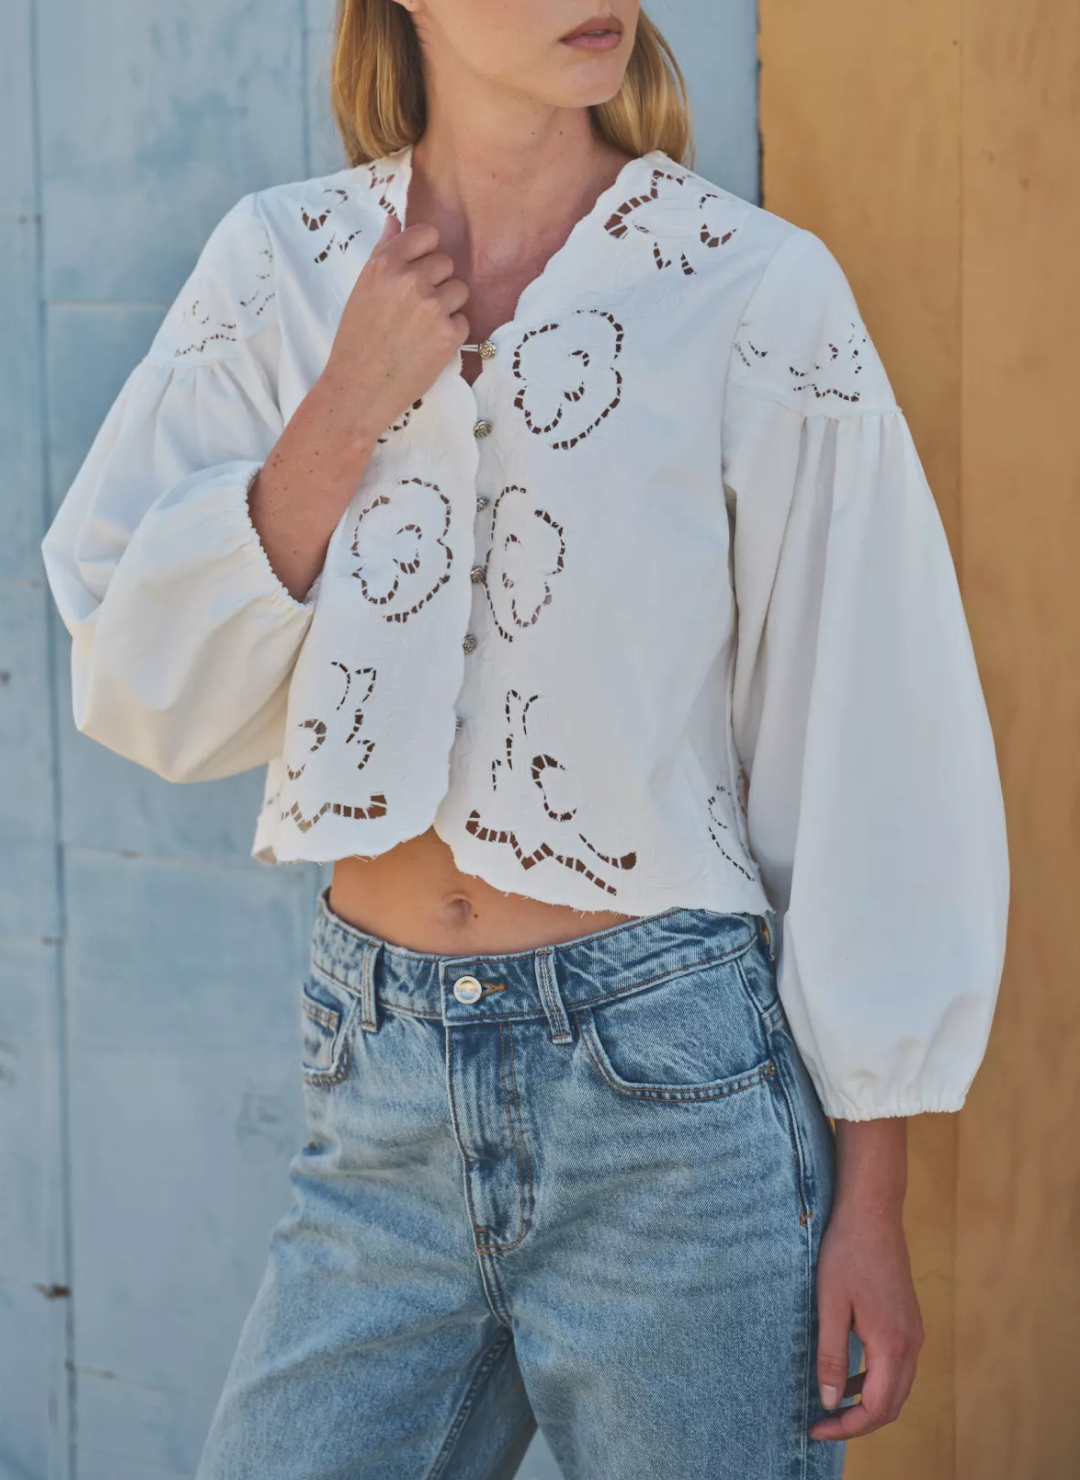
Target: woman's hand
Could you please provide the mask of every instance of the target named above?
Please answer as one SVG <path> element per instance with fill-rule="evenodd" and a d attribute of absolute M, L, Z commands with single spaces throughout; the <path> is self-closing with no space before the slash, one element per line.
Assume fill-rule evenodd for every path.
<path fill-rule="evenodd" d="M 844 1440 L 866 1434 L 896 1419 L 912 1387 L 923 1331 L 902 1222 L 902 1208 L 906 1182 L 906 1120 L 892 1118 L 865 1122 L 837 1122 L 837 1183 L 833 1206 L 819 1252 L 817 1286 L 819 1325 L 817 1372 L 823 1405 L 829 1409 L 862 1386 L 862 1404 L 852 1405 L 811 1426 L 810 1438 Z M 853 1379 L 848 1393 L 849 1332 L 852 1327 L 865 1346 L 866 1370 L 861 1379 Z"/>
<path fill-rule="evenodd" d="M 438 250 L 439 233 L 434 226 L 423 222 L 403 229 L 395 216 L 388 215 L 381 235 L 354 284 L 339 323 L 332 349 L 315 391 L 318 398 L 337 402 L 339 423 L 351 415 L 357 431 L 371 441 L 401 417 L 407 407 L 424 394 L 468 337 L 469 323 L 462 310 L 469 293 L 464 281 L 454 277 L 453 259 Z"/>
<path fill-rule="evenodd" d="M 430 224 L 417 224 L 403 229 L 392 214 L 351 290 L 325 367 L 279 437 L 249 491 L 249 513 L 271 565 L 290 594 L 301 601 L 323 566 L 330 537 L 364 477 L 379 436 L 424 394 L 468 337 L 469 325 L 461 309 L 468 296 L 467 284 L 453 276 L 453 259 L 437 250 L 438 230 Z"/>

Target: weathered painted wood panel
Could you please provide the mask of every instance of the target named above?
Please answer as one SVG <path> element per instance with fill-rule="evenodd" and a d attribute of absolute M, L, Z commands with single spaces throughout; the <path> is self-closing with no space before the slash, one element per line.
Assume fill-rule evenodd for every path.
<path fill-rule="evenodd" d="M 325 102 L 332 0 L 200 0 L 164 10 L 132 0 L 12 0 L 0 17 L 0 425 L 0 991 L 0 1186 L 16 1192 L 0 1200 L 0 1480 L 179 1480 L 190 1475 L 242 1320 L 261 1274 L 268 1232 L 287 1202 L 286 1165 L 301 1136 L 295 997 L 316 891 L 329 871 L 303 867 L 268 869 L 248 857 L 261 775 L 198 786 L 170 786 L 78 735 L 70 722 L 69 641 L 47 602 L 37 545 L 117 391 L 143 351 L 214 223 L 245 191 L 343 165 Z M 677 48 L 694 92 L 701 171 L 753 199 L 757 188 L 755 17 L 752 0 L 659 0 L 651 11 Z M 555 1480 L 555 1465 L 539 1440 L 525 1459 L 519 1480 Z M 71 1284 L 72 1299 L 41 1294 Z"/>
<path fill-rule="evenodd" d="M 4 13 L 0 66 L 0 486 L 0 888 L 0 1478 L 30 1480 L 67 1474 L 69 1315 L 63 1190 L 61 1004 L 56 938 L 59 933 L 52 710 L 50 697 L 47 605 L 37 551 L 45 514 L 45 464 L 41 407 L 42 355 L 39 271 L 40 247 L 33 94 L 34 27 L 31 0 L 13 0 Z"/>
<path fill-rule="evenodd" d="M 928 1335 L 915 1388 L 899 1422 L 852 1446 L 847 1467 L 854 1479 L 1013 1480 L 1079 1474 L 1080 1414 L 1075 1397 L 1080 1341 L 1080 1207 L 1078 936 L 1070 927 L 1080 875 L 1080 809 L 1076 757 L 1080 718 L 1080 611 L 1074 556 L 1080 537 L 1080 431 L 1075 413 L 1080 310 L 1076 266 L 1080 219 L 1080 10 L 1062 0 L 916 0 L 903 7 L 867 0 L 762 0 L 762 105 L 766 205 L 821 233 L 848 268 L 913 428 L 946 522 L 995 731 L 1009 821 L 1012 880 L 1009 956 L 985 1061 L 959 1116 L 922 1116 L 912 1125 L 913 1169 L 907 1220 Z"/>

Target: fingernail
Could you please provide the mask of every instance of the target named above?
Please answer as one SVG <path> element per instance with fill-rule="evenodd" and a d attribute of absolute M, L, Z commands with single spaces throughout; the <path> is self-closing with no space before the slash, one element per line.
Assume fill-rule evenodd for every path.
<path fill-rule="evenodd" d="M 841 1392 L 839 1388 L 831 1385 L 823 1384 L 821 1388 L 821 1394 L 823 1405 L 826 1409 L 831 1409 L 837 1406 L 840 1400 Z"/>

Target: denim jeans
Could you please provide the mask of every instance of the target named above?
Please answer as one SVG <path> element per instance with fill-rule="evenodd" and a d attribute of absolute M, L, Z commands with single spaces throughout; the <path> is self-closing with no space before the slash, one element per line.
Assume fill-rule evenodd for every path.
<path fill-rule="evenodd" d="M 677 908 L 535 950 L 454 957 L 400 948 L 348 925 L 332 913 L 322 892 L 300 1001 L 308 1140 L 291 1164 L 292 1208 L 272 1233 L 268 1269 L 243 1331 L 197 1473 L 205 1480 L 510 1480 L 539 1422 L 566 1480 L 832 1480 L 842 1473 L 845 1444 L 808 1438 L 807 1428 L 823 1414 L 816 1386 L 815 1263 L 833 1192 L 834 1139 L 778 1000 L 770 918 Z M 862 1345 L 852 1336 L 851 1370 L 858 1370 Z"/>

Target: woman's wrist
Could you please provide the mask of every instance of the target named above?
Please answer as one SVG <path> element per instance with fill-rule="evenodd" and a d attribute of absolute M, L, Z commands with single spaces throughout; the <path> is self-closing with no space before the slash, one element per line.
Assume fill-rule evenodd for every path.
<path fill-rule="evenodd" d="M 385 429 L 384 425 L 377 426 L 369 401 L 357 387 L 350 387 L 342 381 L 334 368 L 329 363 L 309 391 L 293 419 L 302 421 L 305 435 L 315 440 L 328 459 L 351 470 L 358 466 L 362 472 L 369 462 L 380 435 Z"/>
<path fill-rule="evenodd" d="M 900 1117 L 890 1117 L 858 1122 L 838 1120 L 835 1124 L 836 1155 L 835 1182 L 832 1217 L 855 1213 L 861 1218 L 873 1217 L 885 1220 L 901 1220 L 907 1184 L 907 1119 Z"/>

